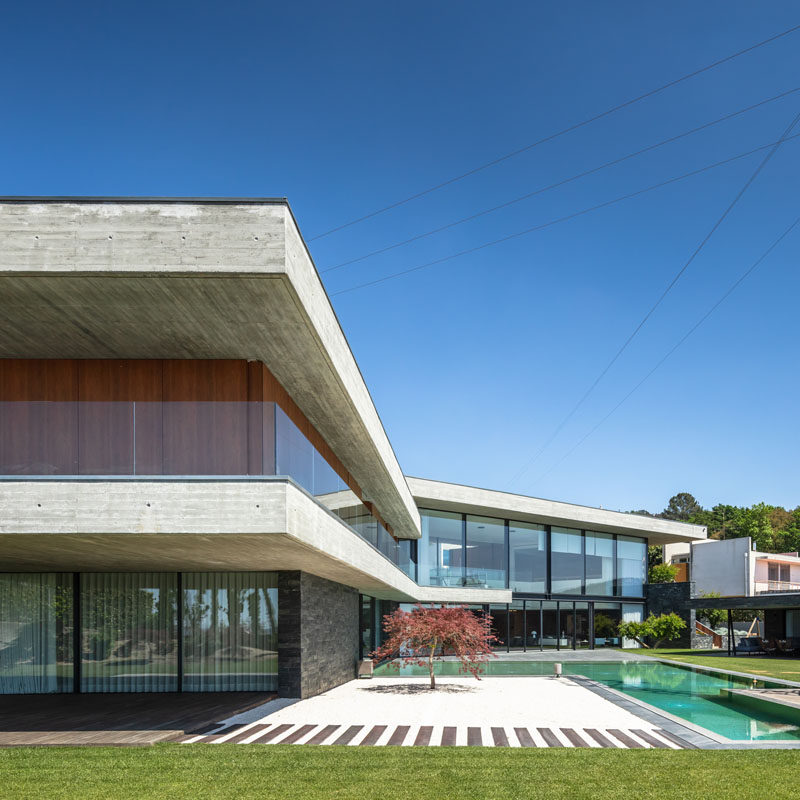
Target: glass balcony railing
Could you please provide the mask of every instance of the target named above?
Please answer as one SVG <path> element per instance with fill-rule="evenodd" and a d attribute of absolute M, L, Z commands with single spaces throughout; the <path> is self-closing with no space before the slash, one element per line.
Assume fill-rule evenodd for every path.
<path fill-rule="evenodd" d="M 404 572 L 416 581 L 416 548 L 409 540 L 395 540 L 288 415 L 274 402 L 213 402 L 209 401 L 127 402 L 98 402 L 0 401 L 0 476 L 204 476 L 289 476 Z"/>

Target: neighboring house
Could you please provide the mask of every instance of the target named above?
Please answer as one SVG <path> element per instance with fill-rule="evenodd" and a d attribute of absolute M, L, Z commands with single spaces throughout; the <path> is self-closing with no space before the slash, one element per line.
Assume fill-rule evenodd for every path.
<path fill-rule="evenodd" d="M 775 554 L 756 551 L 750 537 L 719 540 L 708 539 L 701 542 L 669 544 L 664 547 L 664 562 L 679 566 L 688 564 L 687 579 L 693 581 L 697 595 L 713 592 L 726 596 L 753 596 L 766 593 L 785 592 L 800 592 L 800 558 L 797 553 Z"/>
<path fill-rule="evenodd" d="M 688 567 L 687 578 L 692 584 L 692 591 L 696 598 L 712 593 L 737 600 L 730 607 L 765 612 L 765 637 L 770 638 L 800 638 L 800 558 L 797 553 L 773 554 L 755 550 L 750 536 L 731 539 L 676 543 L 664 545 L 664 562 Z"/>
<path fill-rule="evenodd" d="M 647 545 L 702 540 L 705 527 L 404 476 L 286 200 L 84 199 L 5 198 L 0 208 L 0 565 L 0 692 L 276 691 L 292 698 L 312 695 L 355 677 L 357 661 L 379 641 L 381 616 L 401 603 L 464 603 L 490 613 L 505 648 L 578 648 L 619 644 L 617 623 L 644 616 Z M 380 325 L 380 309 L 366 301 L 364 308 Z"/>

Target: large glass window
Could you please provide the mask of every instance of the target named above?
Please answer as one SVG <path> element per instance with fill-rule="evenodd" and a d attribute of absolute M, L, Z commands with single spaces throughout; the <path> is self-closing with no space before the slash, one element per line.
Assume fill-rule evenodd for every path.
<path fill-rule="evenodd" d="M 466 527 L 467 550 L 466 555 L 466 585 L 484 588 L 505 588 L 507 583 L 505 534 L 505 525 L 503 520 L 491 518 L 467 515 Z"/>
<path fill-rule="evenodd" d="M 463 586 L 464 567 L 463 550 L 463 533 L 462 518 L 461 514 L 439 511 L 427 510 L 421 512 L 422 526 L 422 537 L 420 541 L 418 570 L 420 584 L 436 586 Z"/>
<path fill-rule="evenodd" d="M 273 573 L 188 573 L 183 576 L 184 611 L 183 618 L 183 691 L 267 691 L 277 689 L 277 576 Z"/>
<path fill-rule="evenodd" d="M 558 644 L 558 603 L 553 601 L 542 601 L 542 626 L 540 636 L 540 645 L 542 649 L 555 649 Z"/>
<path fill-rule="evenodd" d="M 509 525 L 509 542 L 510 588 L 515 592 L 545 593 L 546 589 L 547 567 L 546 538 L 546 530 L 544 526 L 530 523 L 511 521 Z"/>
<path fill-rule="evenodd" d="M 643 588 L 646 581 L 647 549 L 646 541 L 638 538 L 623 536 L 617 536 L 617 570 L 618 594 L 624 597 L 643 597 Z"/>
<path fill-rule="evenodd" d="M 0 573 L 0 694 L 15 694 L 71 692 L 73 688 L 73 624 L 72 575 L 57 573 L 34 573 L 26 574 Z"/>
<path fill-rule="evenodd" d="M 575 646 L 579 649 L 590 648 L 590 624 L 589 603 L 579 601 L 575 603 Z"/>
<path fill-rule="evenodd" d="M 583 538 L 580 531 L 565 528 L 553 527 L 551 531 L 551 591 L 555 594 L 581 594 L 584 571 L 583 558 Z"/>
<path fill-rule="evenodd" d="M 620 603 L 607 603 L 595 602 L 594 607 L 594 626 L 595 648 L 610 647 L 620 647 L 620 641 L 618 630 L 619 624 L 622 620 Z"/>
<path fill-rule="evenodd" d="M 177 575 L 173 573 L 82 573 L 80 578 L 81 656 L 81 692 L 152 692 L 177 690 Z"/>
<path fill-rule="evenodd" d="M 585 579 L 585 590 L 587 595 L 614 596 L 614 540 L 612 534 L 598 533 L 587 531 L 585 537 L 586 558 L 585 563 L 586 574 Z"/>

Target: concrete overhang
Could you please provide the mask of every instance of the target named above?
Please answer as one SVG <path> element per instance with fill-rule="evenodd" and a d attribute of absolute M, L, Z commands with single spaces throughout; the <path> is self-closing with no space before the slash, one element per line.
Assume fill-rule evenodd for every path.
<path fill-rule="evenodd" d="M 731 610 L 739 609 L 750 610 L 793 609 L 800 609 L 800 592 L 788 593 L 771 593 L 749 596 L 726 596 L 720 597 L 692 598 L 689 604 L 692 608 Z"/>
<path fill-rule="evenodd" d="M 252 359 L 264 362 L 343 463 L 399 538 L 419 538 L 419 514 L 364 381 L 286 200 L 219 200 L 136 198 L 0 198 L 0 291 L 3 312 L 0 316 L 0 358 Z"/>
<path fill-rule="evenodd" d="M 320 503 L 291 481 L 283 479 L 260 480 L 124 479 L 0 480 L 0 569 L 7 571 L 255 571 L 302 570 L 357 589 L 365 594 L 405 602 L 511 602 L 511 593 L 504 590 L 449 590 L 421 587 Z"/>
<path fill-rule="evenodd" d="M 407 477 L 408 484 L 419 507 L 502 518 L 641 537 L 647 539 L 650 545 L 706 539 L 708 531 L 705 527 L 631 514 L 484 489 L 418 478 Z"/>

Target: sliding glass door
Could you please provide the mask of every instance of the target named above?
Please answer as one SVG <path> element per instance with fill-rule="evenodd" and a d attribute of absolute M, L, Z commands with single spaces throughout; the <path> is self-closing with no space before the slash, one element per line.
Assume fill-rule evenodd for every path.
<path fill-rule="evenodd" d="M 177 575 L 173 573 L 82 573 L 80 577 L 81 667 L 81 692 L 170 692 L 178 689 L 177 602 Z"/>
<path fill-rule="evenodd" d="M 187 573 L 183 576 L 183 691 L 267 691 L 277 689 L 277 576 L 273 573 Z"/>
<path fill-rule="evenodd" d="M 73 688 L 73 626 L 72 575 L 68 573 L 0 573 L 0 694 L 15 694 L 71 692 Z"/>

